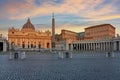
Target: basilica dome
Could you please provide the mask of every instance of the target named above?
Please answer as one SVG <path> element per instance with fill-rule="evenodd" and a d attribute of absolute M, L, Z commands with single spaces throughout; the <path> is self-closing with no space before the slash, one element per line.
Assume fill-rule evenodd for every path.
<path fill-rule="evenodd" d="M 29 18 L 28 18 L 27 22 L 23 25 L 22 30 L 23 31 L 35 31 L 35 28 L 31 22 Z"/>

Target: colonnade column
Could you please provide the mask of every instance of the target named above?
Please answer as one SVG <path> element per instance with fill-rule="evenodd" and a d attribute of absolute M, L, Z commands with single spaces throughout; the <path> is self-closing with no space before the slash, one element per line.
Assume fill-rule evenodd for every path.
<path fill-rule="evenodd" d="M 114 45 L 113 51 L 114 50 L 115 52 L 117 48 L 116 45 L 117 47 L 116 42 L 113 43 Z"/>
<path fill-rule="evenodd" d="M 120 50 L 120 40 L 119 42 L 119 52 Z"/>
<path fill-rule="evenodd" d="M 91 43 L 91 50 L 93 50 L 93 43 Z"/>
<path fill-rule="evenodd" d="M 71 44 L 71 45 L 70 48 L 71 46 L 71 51 L 73 51 L 73 44 Z"/>
<path fill-rule="evenodd" d="M 102 43 L 100 43 L 100 51 L 102 51 Z"/>
<path fill-rule="evenodd" d="M 7 44 L 5 40 L 3 43 L 3 52 L 6 52 L 7 50 Z"/>
<path fill-rule="evenodd" d="M 108 45 L 108 49 L 110 52 L 110 50 L 111 45 L 109 41 Z"/>

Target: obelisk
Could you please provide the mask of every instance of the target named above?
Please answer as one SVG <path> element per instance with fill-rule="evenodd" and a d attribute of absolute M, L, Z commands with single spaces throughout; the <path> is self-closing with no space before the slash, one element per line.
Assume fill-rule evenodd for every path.
<path fill-rule="evenodd" d="M 55 48 L 55 24 L 54 13 L 52 15 L 52 50 L 56 49 Z"/>

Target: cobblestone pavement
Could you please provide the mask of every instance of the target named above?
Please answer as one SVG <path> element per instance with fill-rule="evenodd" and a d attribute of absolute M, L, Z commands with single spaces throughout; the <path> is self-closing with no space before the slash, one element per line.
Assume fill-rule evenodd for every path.
<path fill-rule="evenodd" d="M 117 57 L 113 58 L 107 58 L 106 59 L 105 54 L 98 54 L 94 53 L 88 54 L 90 53 L 87 53 L 83 54 L 74 54 L 72 59 L 59 59 L 57 54 L 31 54 L 26 56 L 28 57 L 24 60 L 19 60 L 21 59 L 15 60 L 10 60 L 8 59 L 8 55 L 0 55 L 0 80 L 120 80 L 120 54 L 118 53 L 114 55 Z"/>

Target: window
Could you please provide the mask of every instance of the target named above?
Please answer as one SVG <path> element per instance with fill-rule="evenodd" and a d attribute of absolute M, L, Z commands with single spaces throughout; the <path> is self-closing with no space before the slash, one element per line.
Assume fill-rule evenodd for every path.
<path fill-rule="evenodd" d="M 11 33 L 14 34 L 14 32 Z"/>

